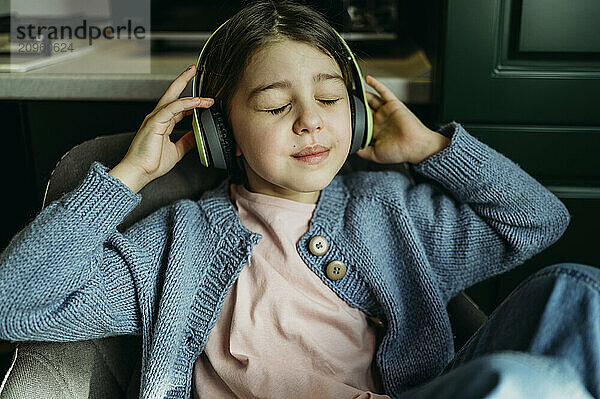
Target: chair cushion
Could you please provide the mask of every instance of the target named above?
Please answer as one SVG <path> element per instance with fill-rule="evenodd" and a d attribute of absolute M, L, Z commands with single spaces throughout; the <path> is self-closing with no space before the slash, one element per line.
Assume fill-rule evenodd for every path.
<path fill-rule="evenodd" d="M 9 372 L 9 381 L 0 394 L 0 399 L 12 399 L 35 398 L 101 399 L 130 397 L 135 398 L 139 392 L 139 386 L 129 387 L 134 381 L 133 377 L 141 359 L 141 336 L 120 336 L 99 339 L 73 342 L 20 342 L 16 348 L 14 365 Z"/>

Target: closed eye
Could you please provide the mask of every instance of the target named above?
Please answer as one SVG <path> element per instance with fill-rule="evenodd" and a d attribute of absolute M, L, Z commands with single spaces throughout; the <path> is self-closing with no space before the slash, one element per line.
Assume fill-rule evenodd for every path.
<path fill-rule="evenodd" d="M 278 114 L 284 111 L 284 109 L 288 106 L 286 105 L 277 109 L 269 110 L 265 110 L 268 112 L 274 115 Z"/>
<path fill-rule="evenodd" d="M 279 108 L 270 110 L 266 110 L 266 112 L 268 112 L 274 115 L 278 114 L 284 111 L 285 109 L 289 104 L 286 104 L 286 105 Z M 330 100 L 318 100 L 327 105 L 332 105 L 338 101 L 340 100 L 338 99 L 334 99 Z"/>

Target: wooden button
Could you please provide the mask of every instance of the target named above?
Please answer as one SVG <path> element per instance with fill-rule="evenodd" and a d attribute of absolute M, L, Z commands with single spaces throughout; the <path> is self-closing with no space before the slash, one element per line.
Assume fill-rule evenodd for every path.
<path fill-rule="evenodd" d="M 343 278 L 346 273 L 346 265 L 342 262 L 338 260 L 334 260 L 328 264 L 326 271 L 326 274 L 328 278 L 335 281 L 340 279 Z"/>
<path fill-rule="evenodd" d="M 324 255 L 327 252 L 328 248 L 328 242 L 325 237 L 324 237 L 320 235 L 315 235 L 317 236 L 312 237 L 309 243 L 309 247 L 310 251 L 313 255 L 320 256 Z"/>

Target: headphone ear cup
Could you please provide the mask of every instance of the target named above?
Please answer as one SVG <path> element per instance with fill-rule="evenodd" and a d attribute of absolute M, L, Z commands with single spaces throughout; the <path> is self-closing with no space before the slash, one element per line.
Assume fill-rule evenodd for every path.
<path fill-rule="evenodd" d="M 215 107 L 211 107 L 209 110 L 213 119 L 218 139 L 222 150 L 223 158 L 219 163 L 215 162 L 215 167 L 223 169 L 226 169 L 228 174 L 233 173 L 233 164 L 235 161 L 235 144 L 233 141 L 233 135 L 226 126 L 224 119 L 220 111 Z"/>
<path fill-rule="evenodd" d="M 351 141 L 351 145 L 349 153 L 349 155 L 355 152 L 353 149 L 354 149 L 355 145 L 355 141 L 356 119 L 356 103 L 355 105 L 356 97 L 349 88 L 348 90 L 349 100 L 351 116 L 352 137 Z"/>
<path fill-rule="evenodd" d="M 352 126 L 352 141 L 350 151 L 350 155 L 356 152 L 364 145 L 366 134 L 366 121 L 367 115 L 365 114 L 366 108 L 362 100 L 353 94 L 349 95 L 350 102 Z"/>

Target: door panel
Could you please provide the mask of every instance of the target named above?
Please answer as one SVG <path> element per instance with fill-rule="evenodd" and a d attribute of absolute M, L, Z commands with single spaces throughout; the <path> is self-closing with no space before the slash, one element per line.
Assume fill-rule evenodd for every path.
<path fill-rule="evenodd" d="M 550 27 L 543 31 L 533 30 L 545 24 L 555 27 L 561 24 L 568 26 L 578 25 L 581 21 L 569 19 L 584 12 L 588 8 L 593 11 L 599 7 L 592 2 L 581 0 L 566 2 L 564 6 L 545 10 L 547 1 L 535 0 L 492 0 L 477 2 L 465 0 L 448 0 L 447 13 L 440 120 L 454 119 L 464 122 L 497 123 L 531 123 L 581 125 L 600 125 L 600 113 L 597 106 L 600 100 L 600 35 L 594 35 L 597 26 L 580 30 L 559 42 L 554 42 L 555 33 L 549 33 Z M 530 22 L 541 14 L 547 17 L 552 11 L 555 22 Z M 577 40 L 589 42 L 585 45 L 586 52 Z M 585 24 L 598 15 L 585 19 Z M 564 12 L 565 7 L 571 9 L 570 13 Z M 542 39 L 544 32 L 548 33 L 546 39 Z"/>

